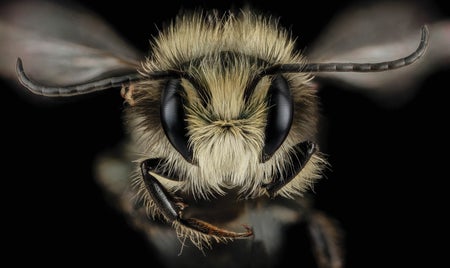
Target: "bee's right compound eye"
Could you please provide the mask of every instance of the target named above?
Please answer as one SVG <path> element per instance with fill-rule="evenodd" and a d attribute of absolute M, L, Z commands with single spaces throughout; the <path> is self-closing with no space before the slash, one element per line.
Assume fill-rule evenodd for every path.
<path fill-rule="evenodd" d="M 170 79 L 167 83 L 162 94 L 160 113 L 162 126 L 166 136 L 172 145 L 184 158 L 187 162 L 193 163 L 192 151 L 190 149 L 188 145 L 188 137 L 185 112 L 181 95 L 182 88 L 180 79 Z"/>
<path fill-rule="evenodd" d="M 273 80 L 268 92 L 268 103 L 269 109 L 267 119 L 267 123 L 265 131 L 265 142 L 262 154 L 262 162 L 265 162 L 272 157 L 272 156 L 285 140 L 290 130 L 293 118 L 293 103 L 290 90 L 289 85 L 285 78 L 278 74 Z"/>

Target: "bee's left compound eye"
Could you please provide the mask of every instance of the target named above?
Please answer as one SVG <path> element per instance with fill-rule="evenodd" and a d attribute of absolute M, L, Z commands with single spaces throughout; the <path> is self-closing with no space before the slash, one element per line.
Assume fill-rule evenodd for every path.
<path fill-rule="evenodd" d="M 273 80 L 267 95 L 269 109 L 267 117 L 267 123 L 265 131 L 265 142 L 262 154 L 262 162 L 264 162 L 271 158 L 271 157 L 282 144 L 287 136 L 290 130 L 293 118 L 293 103 L 289 85 L 285 78 L 278 74 Z"/>
<path fill-rule="evenodd" d="M 193 162 L 192 153 L 188 146 L 188 137 L 185 118 L 186 118 L 181 95 L 182 88 L 180 79 L 170 79 L 167 83 L 162 94 L 160 113 L 162 126 L 166 136 L 172 145 L 185 159 L 187 161 L 191 163 Z"/>

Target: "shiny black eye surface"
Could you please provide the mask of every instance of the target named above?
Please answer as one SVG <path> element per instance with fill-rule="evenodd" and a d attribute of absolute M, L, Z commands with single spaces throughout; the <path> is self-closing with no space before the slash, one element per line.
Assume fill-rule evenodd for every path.
<path fill-rule="evenodd" d="M 268 92 L 268 103 L 269 109 L 267 117 L 267 123 L 265 131 L 265 142 L 262 154 L 262 162 L 268 161 L 285 140 L 291 128 L 293 117 L 293 102 L 288 82 L 283 76 L 277 75 L 273 80 Z"/>
<path fill-rule="evenodd" d="M 180 79 L 171 79 L 167 82 L 162 95 L 160 113 L 162 126 L 166 136 L 172 145 L 184 158 L 188 162 L 192 163 L 192 151 L 189 150 L 188 143 L 187 127 L 185 119 L 186 118 L 181 95 L 182 90 L 181 81 Z"/>

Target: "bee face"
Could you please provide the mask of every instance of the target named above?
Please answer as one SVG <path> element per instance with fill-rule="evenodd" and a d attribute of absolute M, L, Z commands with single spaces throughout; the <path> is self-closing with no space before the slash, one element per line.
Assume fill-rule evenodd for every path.
<path fill-rule="evenodd" d="M 234 188 L 244 197 L 257 197 L 266 193 L 262 185 L 269 183 L 276 174 L 280 174 L 291 168 L 295 159 L 291 159 L 290 153 L 295 145 L 303 141 L 316 139 L 317 102 L 314 90 L 308 84 L 311 77 L 303 73 L 258 77 L 260 71 L 276 64 L 302 61 L 301 56 L 293 52 L 294 45 L 288 34 L 273 21 L 246 11 L 236 15 L 232 14 L 219 18 L 217 14 L 194 13 L 179 16 L 172 25 L 154 41 L 152 55 L 143 65 L 142 74 L 163 70 L 171 70 L 184 75 L 163 81 L 142 81 L 134 85 L 127 117 L 130 124 L 130 132 L 134 135 L 139 153 L 144 158 L 163 158 L 160 168 L 177 183 L 169 182 L 164 186 L 203 198 L 216 194 L 224 195 L 229 188 Z M 318 177 L 325 161 L 316 152 L 299 175 L 277 193 L 287 196 L 299 195 Z"/>

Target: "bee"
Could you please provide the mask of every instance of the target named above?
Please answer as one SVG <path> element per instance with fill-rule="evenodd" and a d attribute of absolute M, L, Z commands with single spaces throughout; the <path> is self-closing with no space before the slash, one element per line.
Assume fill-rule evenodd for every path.
<path fill-rule="evenodd" d="M 318 264 L 322 267 L 342 267 L 343 262 L 338 229 L 328 217 L 312 208 L 305 198 L 309 190 L 322 176 L 329 164 L 324 153 L 320 151 L 318 136 L 319 102 L 315 80 L 321 73 L 371 73 L 388 72 L 418 63 L 428 47 L 429 31 L 425 25 L 414 36 L 417 46 L 400 57 L 374 62 L 313 62 L 296 49 L 295 39 L 274 19 L 247 8 L 233 12 L 201 10 L 182 12 L 151 41 L 149 56 L 139 61 L 128 55 L 117 55 L 82 49 L 80 55 L 72 55 L 68 70 L 74 70 L 74 75 L 64 72 L 69 78 L 52 82 L 50 77 L 29 76 L 27 71 L 38 68 L 39 60 L 33 59 L 31 67 L 18 55 L 15 72 L 20 83 L 34 94 L 48 97 L 63 98 L 89 94 L 100 91 L 119 88 L 124 101 L 124 117 L 128 138 L 114 153 L 106 154 L 98 160 L 98 178 L 106 193 L 135 226 L 146 234 L 169 265 L 177 266 L 182 258 L 190 258 L 198 249 L 213 248 L 212 254 L 238 256 L 251 247 L 255 258 L 275 255 L 280 250 L 282 226 L 302 220 L 308 222 Z M 103 64 L 100 68 L 77 71 L 73 64 L 82 66 L 96 60 Z M 239 266 L 248 266 L 239 262 L 239 258 L 229 258 Z M 174 248 L 184 253 L 175 260 Z M 263 248 L 257 249 L 258 241 L 263 241 Z M 72 80 L 67 86 L 60 82 Z M 50 5 L 55 11 L 61 7 Z M 56 62 L 62 66 L 67 63 Z"/>

